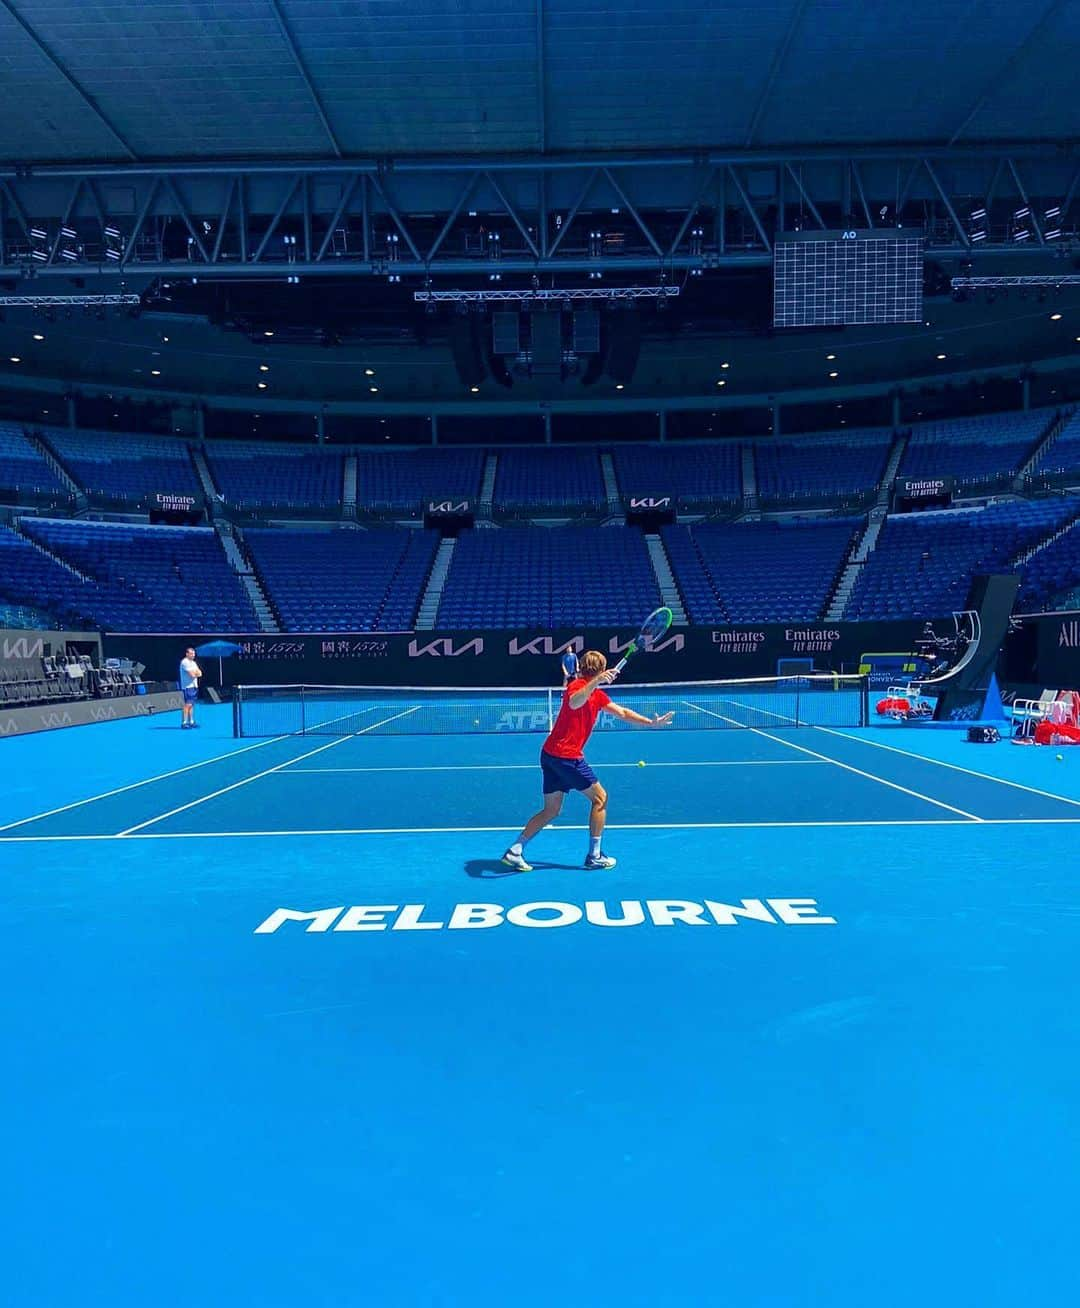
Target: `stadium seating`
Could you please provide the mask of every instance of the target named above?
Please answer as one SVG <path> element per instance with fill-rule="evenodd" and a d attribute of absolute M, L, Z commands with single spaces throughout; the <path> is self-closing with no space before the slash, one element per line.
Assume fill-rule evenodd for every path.
<path fill-rule="evenodd" d="M 694 623 L 790 621 L 814 621 L 821 617 L 832 589 L 862 524 L 862 519 L 836 518 L 786 523 L 761 523 L 730 525 L 704 523 L 689 527 L 679 525 L 662 528 L 662 537 L 690 620 Z"/>
<path fill-rule="evenodd" d="M 594 449 L 551 449 L 523 448 L 498 451 L 493 507 L 504 512 L 551 509 L 569 513 L 601 510 L 606 502 L 598 452 Z"/>
<path fill-rule="evenodd" d="M 636 531 L 620 527 L 567 527 L 550 529 L 523 527 L 472 532 L 458 540 L 440 605 L 437 624 L 449 628 L 554 628 L 587 624 L 634 624 L 661 602 L 643 536 Z"/>
<path fill-rule="evenodd" d="M 1044 548 L 1036 552 L 1023 566 L 1018 608 L 1025 612 L 1037 612 L 1053 609 L 1080 585 L 1080 522 L 1075 522 L 1063 534 Z M 1073 501 L 1076 510 L 1080 512 L 1080 501 Z"/>
<path fill-rule="evenodd" d="M 39 452 L 31 443 L 20 428 L 0 424 L 0 497 L 14 502 L 23 499 L 56 503 L 72 499 L 71 494 Z"/>
<path fill-rule="evenodd" d="M 100 627 L 119 631 L 240 632 L 259 629 L 247 594 L 227 561 L 215 532 L 207 528 L 176 528 L 41 518 L 22 520 L 26 534 L 88 579 L 81 583 L 59 567 L 62 602 L 80 607 L 83 618 Z"/>
<path fill-rule="evenodd" d="M 245 543 L 282 628 L 289 631 L 398 631 L 411 629 L 438 543 L 438 534 L 427 530 L 283 529 L 247 529 Z"/>
<path fill-rule="evenodd" d="M 742 498 L 741 446 L 737 440 L 703 444 L 680 444 L 676 446 L 616 446 L 613 451 L 613 464 L 622 497 L 674 495 L 685 506 L 736 503 Z"/>
<path fill-rule="evenodd" d="M 227 503 L 243 509 L 328 510 L 339 513 L 342 504 L 344 453 L 340 450 L 306 447 L 286 443 L 208 441 L 203 448 L 216 485 Z"/>
<path fill-rule="evenodd" d="M 182 440 L 166 437 L 46 428 L 42 434 L 68 471 L 91 499 L 104 503 L 143 503 L 156 493 L 190 495 L 201 501 L 203 494 L 187 444 Z"/>
<path fill-rule="evenodd" d="M 358 454 L 358 502 L 360 506 L 378 511 L 393 510 L 416 513 L 422 501 L 429 499 L 478 499 L 484 462 L 483 452 L 472 449 L 429 449 L 383 453 L 362 452 Z"/>
<path fill-rule="evenodd" d="M 912 429 L 899 472 L 902 478 L 917 479 L 952 477 L 962 487 L 1004 488 L 1017 473 L 1054 417 L 1054 410 L 1040 410 L 974 417 L 919 424 Z"/>
<path fill-rule="evenodd" d="M 1056 480 L 1067 479 L 1070 473 L 1080 481 L 1080 410 L 1076 410 L 1067 421 L 1050 447 L 1043 455 L 1033 471 L 1033 476 Z"/>
<path fill-rule="evenodd" d="M 889 517 L 855 585 L 844 618 L 861 619 L 944 616 L 963 607 L 971 577 L 977 573 L 1014 571 L 1014 558 L 1062 525 L 1080 510 L 1080 503 L 1066 498 L 1027 502 L 1007 502 L 979 508 L 923 512 Z"/>
<path fill-rule="evenodd" d="M 825 433 L 786 439 L 762 439 L 753 445 L 759 498 L 762 504 L 825 504 L 838 499 L 868 499 L 873 495 L 884 472 L 893 438 L 891 429 L 874 428 L 843 433 Z"/>

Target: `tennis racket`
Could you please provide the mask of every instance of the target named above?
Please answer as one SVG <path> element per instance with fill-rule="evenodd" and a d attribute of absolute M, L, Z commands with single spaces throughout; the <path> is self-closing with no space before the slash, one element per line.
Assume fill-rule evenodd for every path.
<path fill-rule="evenodd" d="M 616 673 L 620 673 L 632 655 L 666 633 L 672 622 L 672 611 L 667 607 L 660 607 L 653 611 L 644 621 L 637 637 L 633 640 L 622 658 L 612 670 Z"/>

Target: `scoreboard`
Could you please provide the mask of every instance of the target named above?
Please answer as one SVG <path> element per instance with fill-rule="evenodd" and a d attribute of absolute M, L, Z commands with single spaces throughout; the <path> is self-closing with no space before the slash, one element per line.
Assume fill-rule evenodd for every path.
<path fill-rule="evenodd" d="M 774 244 L 774 326 L 795 327 L 884 323 L 913 323 L 923 320 L 924 237 L 917 232 L 854 229 L 834 232 L 814 231 L 779 234 Z"/>

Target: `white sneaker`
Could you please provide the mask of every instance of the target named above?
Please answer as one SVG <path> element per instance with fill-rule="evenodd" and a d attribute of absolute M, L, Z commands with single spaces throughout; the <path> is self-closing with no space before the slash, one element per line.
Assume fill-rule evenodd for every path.
<path fill-rule="evenodd" d="M 501 858 L 501 862 L 508 867 L 519 872 L 529 872 L 533 870 L 532 865 L 528 864 L 522 854 L 516 854 L 508 849 Z"/>
<path fill-rule="evenodd" d="M 617 863 L 616 859 L 601 852 L 598 856 L 590 854 L 585 858 L 584 867 L 588 870 L 607 870 L 615 867 Z"/>

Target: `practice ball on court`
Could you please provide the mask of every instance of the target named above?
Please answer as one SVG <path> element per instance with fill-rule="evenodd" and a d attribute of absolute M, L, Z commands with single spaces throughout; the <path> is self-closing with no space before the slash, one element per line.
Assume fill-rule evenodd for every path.
<path fill-rule="evenodd" d="M 1057 761 L 1063 761 L 1063 755 L 1059 753 L 1056 756 Z"/>
<path fill-rule="evenodd" d="M 639 760 L 637 764 L 638 767 L 644 767 L 646 766 L 645 761 L 641 760 Z"/>
<path fill-rule="evenodd" d="M 475 726 L 479 726 L 480 725 L 480 721 L 481 720 L 477 719 L 473 721 Z"/>

